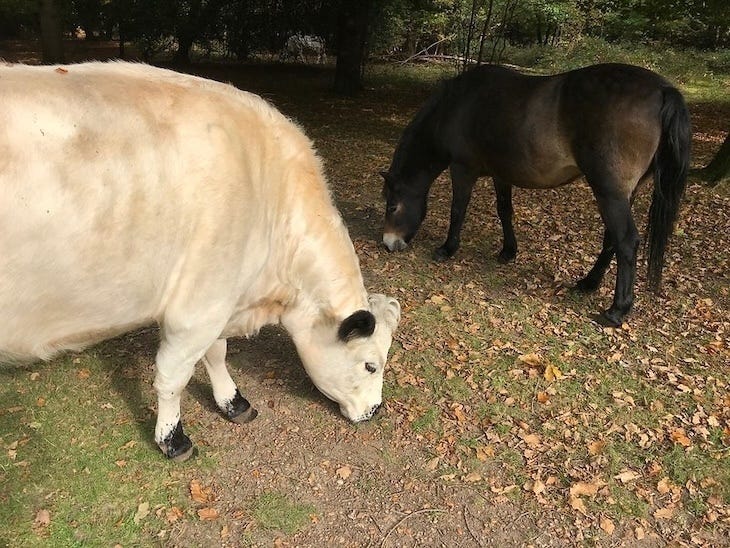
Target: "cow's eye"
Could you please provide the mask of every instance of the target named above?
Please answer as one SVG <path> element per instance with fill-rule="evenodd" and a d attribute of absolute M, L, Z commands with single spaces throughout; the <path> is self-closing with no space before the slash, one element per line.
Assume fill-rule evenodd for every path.
<path fill-rule="evenodd" d="M 377 369 L 374 363 L 366 362 L 365 367 L 367 371 L 371 373 L 375 373 Z"/>

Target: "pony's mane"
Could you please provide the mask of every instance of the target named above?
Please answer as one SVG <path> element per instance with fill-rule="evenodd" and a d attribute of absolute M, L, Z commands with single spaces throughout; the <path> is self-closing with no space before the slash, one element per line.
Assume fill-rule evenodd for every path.
<path fill-rule="evenodd" d="M 421 141 L 428 135 L 424 135 L 424 126 L 431 121 L 434 116 L 438 116 L 440 108 L 443 103 L 449 81 L 448 80 L 441 83 L 437 89 L 430 96 L 411 121 L 406 127 L 401 136 L 394 155 L 390 169 L 392 173 L 400 173 L 405 166 L 406 158 L 408 157 L 414 143 Z"/>

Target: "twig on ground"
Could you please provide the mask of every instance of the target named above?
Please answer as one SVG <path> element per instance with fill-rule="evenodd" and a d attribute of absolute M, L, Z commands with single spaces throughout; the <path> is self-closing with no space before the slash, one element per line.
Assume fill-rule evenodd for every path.
<path fill-rule="evenodd" d="M 383 539 L 381 543 L 381 548 L 384 547 L 390 535 L 405 521 L 411 517 L 419 514 L 428 513 L 445 513 L 446 510 L 434 508 L 427 508 L 419 510 L 407 514 L 396 523 L 388 532 Z"/>
<path fill-rule="evenodd" d="M 466 527 L 471 536 L 477 544 L 478 546 L 482 547 L 483 545 L 477 537 L 473 531 L 469 522 L 467 518 L 467 511 L 472 518 L 474 517 L 468 507 L 469 506 L 464 506 L 463 512 L 463 516 Z"/>

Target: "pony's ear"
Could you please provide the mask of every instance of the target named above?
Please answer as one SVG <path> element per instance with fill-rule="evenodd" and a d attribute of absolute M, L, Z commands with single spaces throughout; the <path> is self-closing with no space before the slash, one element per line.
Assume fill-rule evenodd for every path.
<path fill-rule="evenodd" d="M 367 337 L 373 334 L 376 322 L 374 315 L 370 311 L 364 310 L 359 310 L 354 313 L 342 321 L 338 330 L 338 337 L 342 342 L 347 342 L 357 337 Z"/>
<path fill-rule="evenodd" d="M 389 181 L 391 177 L 389 172 L 387 171 L 379 171 L 380 174 L 385 181 Z"/>

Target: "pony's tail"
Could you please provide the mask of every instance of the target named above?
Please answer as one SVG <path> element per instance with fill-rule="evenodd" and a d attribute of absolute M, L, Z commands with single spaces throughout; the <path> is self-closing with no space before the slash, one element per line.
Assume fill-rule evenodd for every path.
<path fill-rule="evenodd" d="M 689 114 L 683 97 L 679 91 L 672 87 L 665 87 L 663 91 L 663 103 L 661 109 L 661 137 L 654 159 L 654 187 L 648 222 L 648 286 L 654 293 L 660 289 L 664 257 L 668 241 L 672 234 L 680 203 L 686 187 L 686 180 L 690 159 L 691 131 Z"/>

